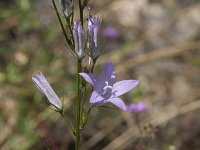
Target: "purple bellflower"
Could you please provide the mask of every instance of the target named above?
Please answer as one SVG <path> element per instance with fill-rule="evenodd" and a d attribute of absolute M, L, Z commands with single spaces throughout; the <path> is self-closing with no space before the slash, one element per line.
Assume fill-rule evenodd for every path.
<path fill-rule="evenodd" d="M 41 92 L 45 95 L 46 95 L 47 98 L 52 105 L 58 110 L 62 110 L 62 105 L 59 98 L 58 97 L 52 88 L 47 80 L 41 72 L 38 73 L 32 77 L 32 79 L 35 84 Z"/>
<path fill-rule="evenodd" d="M 98 106 L 102 106 L 104 104 L 109 102 L 115 105 L 121 109 L 124 110 L 128 109 L 127 108 L 124 102 L 118 97 L 128 92 L 134 88 L 139 82 L 138 80 L 124 80 L 114 83 L 115 75 L 115 71 L 113 66 L 111 62 L 109 61 L 107 61 L 102 76 L 102 77 L 100 80 L 95 74 L 91 73 L 79 73 L 83 78 L 93 86 L 94 90 L 90 98 L 90 103 Z"/>
<path fill-rule="evenodd" d="M 127 111 L 132 112 L 137 112 L 135 113 L 140 112 L 147 110 L 148 108 L 148 107 L 145 103 L 141 102 L 140 102 L 136 104 L 134 104 L 132 103 L 127 106 Z"/>
<path fill-rule="evenodd" d="M 88 35 L 89 33 L 88 37 L 89 35 L 88 40 L 88 47 L 92 58 L 95 59 L 99 56 L 99 34 L 100 22 L 98 18 L 99 17 L 91 16 L 89 17 L 88 18 Z"/>
<path fill-rule="evenodd" d="M 75 51 L 78 56 L 80 59 L 84 57 L 83 42 L 83 31 L 82 26 L 80 21 L 78 22 L 74 22 L 73 29 L 73 34 L 75 46 Z"/>
<path fill-rule="evenodd" d="M 59 1 L 61 8 L 66 16 L 69 16 L 71 13 L 71 4 L 70 0 L 59 0 Z"/>
<path fill-rule="evenodd" d="M 104 28 L 103 33 L 104 36 L 108 38 L 115 39 L 119 37 L 119 33 L 117 29 L 111 26 L 107 26 L 109 27 Z"/>

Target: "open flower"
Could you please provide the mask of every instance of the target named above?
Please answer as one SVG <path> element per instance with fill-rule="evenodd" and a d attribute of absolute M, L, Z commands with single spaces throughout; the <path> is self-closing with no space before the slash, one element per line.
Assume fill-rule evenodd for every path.
<path fill-rule="evenodd" d="M 94 104 L 95 105 L 100 106 L 104 104 L 109 102 L 115 105 L 120 108 L 120 109 L 125 110 L 127 109 L 125 103 L 118 97 L 128 92 L 134 88 L 139 82 L 138 80 L 124 80 L 114 83 L 115 75 L 115 71 L 113 66 L 111 62 L 109 61 L 107 61 L 102 76 L 102 77 L 100 80 L 95 74 L 91 73 L 79 73 L 83 78 L 93 86 L 94 90 L 90 98 L 90 103 Z"/>
<path fill-rule="evenodd" d="M 32 77 L 32 79 L 35 84 L 41 92 L 45 95 L 46 95 L 46 96 L 51 104 L 57 109 L 60 110 L 62 109 L 62 105 L 59 98 L 58 97 L 52 88 L 47 80 L 41 72 L 38 73 Z"/>
<path fill-rule="evenodd" d="M 140 112 L 144 111 L 148 109 L 148 105 L 144 104 L 146 103 L 140 102 L 136 104 L 134 104 L 132 103 L 127 106 L 127 111 L 132 112 Z"/>

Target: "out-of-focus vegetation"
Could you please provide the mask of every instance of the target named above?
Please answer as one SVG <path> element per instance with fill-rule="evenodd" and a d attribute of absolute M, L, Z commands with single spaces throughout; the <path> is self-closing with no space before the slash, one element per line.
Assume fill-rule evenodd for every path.
<path fill-rule="evenodd" d="M 139 149 L 155 149 L 172 150 L 176 149 L 187 150 L 196 150 L 200 149 L 200 75 L 200 2 L 197 0 L 164 0 L 160 1 L 154 0 L 95 0 L 90 2 L 92 13 L 103 18 L 102 29 L 109 25 L 119 30 L 119 37 L 112 39 L 106 39 L 102 34 L 101 47 L 102 55 L 97 63 L 97 67 L 95 71 L 98 73 L 107 59 L 111 60 L 116 67 L 117 79 L 138 79 L 141 81 L 140 86 L 122 98 L 128 103 L 142 101 L 148 104 L 151 107 L 147 111 L 139 114 L 141 132 L 137 129 L 138 124 L 135 120 L 135 114 L 125 113 L 118 111 L 104 108 L 93 110 L 90 117 L 89 122 L 83 130 L 82 139 L 82 149 L 102 149 L 106 150 Z M 51 4 L 51 0 L 37 0 L 33 1 L 19 0 L 1 0 L 0 3 L 0 149 L 4 150 L 53 149 L 72 149 L 73 145 L 73 139 L 63 120 L 55 113 L 47 108 L 48 104 L 46 99 L 33 85 L 31 78 L 36 71 L 42 71 L 48 79 L 59 96 L 65 103 L 65 110 L 71 120 L 74 120 L 75 98 L 75 90 L 74 86 L 75 78 L 74 74 L 75 70 L 73 57 L 67 49 L 65 43 L 57 18 Z M 89 14 L 86 10 L 85 14 Z"/>

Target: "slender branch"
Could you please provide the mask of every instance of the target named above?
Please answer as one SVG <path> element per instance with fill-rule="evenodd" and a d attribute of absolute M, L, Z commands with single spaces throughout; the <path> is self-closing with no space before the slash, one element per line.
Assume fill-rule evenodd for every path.
<path fill-rule="evenodd" d="M 73 29 L 73 24 L 71 24 L 70 19 L 71 18 L 66 18 L 66 20 L 67 26 L 70 32 L 70 36 L 71 34 L 70 38 L 72 42 L 72 43 L 74 47 L 74 41 L 72 27 Z"/>
<path fill-rule="evenodd" d="M 63 112 L 60 112 L 60 114 L 63 118 L 67 125 L 71 130 L 74 135 L 73 128 L 73 127 L 70 121 L 65 117 Z"/>
<path fill-rule="evenodd" d="M 83 28 L 83 8 L 81 0 L 79 0 L 79 6 L 80 16 L 80 20 Z"/>
<path fill-rule="evenodd" d="M 78 59 L 77 62 L 77 101 L 76 116 L 76 142 L 75 149 L 78 150 L 79 150 L 80 140 L 80 129 L 81 113 L 81 91 L 80 87 L 81 83 L 81 78 L 79 74 L 81 71 L 81 60 Z"/>
<path fill-rule="evenodd" d="M 52 0 L 53 5 L 57 16 L 61 27 L 62 29 L 63 34 L 66 40 L 70 47 L 72 47 L 72 44 L 69 38 L 70 37 L 68 37 L 63 24 L 59 13 L 55 3 L 55 0 Z"/>
<path fill-rule="evenodd" d="M 83 105 L 85 95 L 86 87 L 86 85 L 83 89 L 82 93 L 81 104 L 81 108 L 80 112 L 81 110 L 81 115 L 84 115 L 82 114 L 84 110 Z M 82 116 L 81 117 L 82 119 Z"/>
<path fill-rule="evenodd" d="M 74 0 L 71 1 L 72 5 L 71 7 L 72 11 L 71 18 L 71 22 L 70 22 L 72 27 L 74 19 Z"/>

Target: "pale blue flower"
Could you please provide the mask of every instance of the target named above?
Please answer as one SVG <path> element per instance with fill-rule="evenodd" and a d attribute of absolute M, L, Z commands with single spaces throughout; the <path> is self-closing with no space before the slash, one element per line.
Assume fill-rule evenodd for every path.
<path fill-rule="evenodd" d="M 62 109 L 62 105 L 59 98 L 58 97 L 52 88 L 47 80 L 41 72 L 38 73 L 32 77 L 32 79 L 35 84 L 42 93 L 46 96 L 49 101 L 55 108 L 60 110 Z"/>
<path fill-rule="evenodd" d="M 99 56 L 99 34 L 100 22 L 98 18 L 99 17 L 91 16 L 89 17 L 88 18 L 88 47 L 92 58 L 95 59 Z"/>
<path fill-rule="evenodd" d="M 107 26 L 109 27 L 104 28 L 103 33 L 104 36 L 108 38 L 115 39 L 119 37 L 119 31 L 115 28 L 111 26 Z"/>
<path fill-rule="evenodd" d="M 73 27 L 73 34 L 75 46 L 75 51 L 78 56 L 80 59 L 84 57 L 84 54 L 83 45 L 84 47 L 83 42 L 83 31 L 82 26 L 80 21 L 78 22 L 74 22 Z"/>
<path fill-rule="evenodd" d="M 60 5 L 62 9 L 66 16 L 69 16 L 71 13 L 71 1 L 69 0 L 59 0 Z"/>
<path fill-rule="evenodd" d="M 132 112 L 140 112 L 144 111 L 148 109 L 148 107 L 145 103 L 141 102 L 140 102 L 136 104 L 132 103 L 127 106 L 127 111 Z"/>
<path fill-rule="evenodd" d="M 94 104 L 95 105 L 100 106 L 109 102 L 115 105 L 120 108 L 120 109 L 125 110 L 127 109 L 125 103 L 118 97 L 128 92 L 134 88 L 139 82 L 138 80 L 124 80 L 114 83 L 115 75 L 115 71 L 113 66 L 111 62 L 109 61 L 107 61 L 101 79 L 98 78 L 95 74 L 91 73 L 79 73 L 83 78 L 93 86 L 94 90 L 90 98 L 90 103 Z"/>

